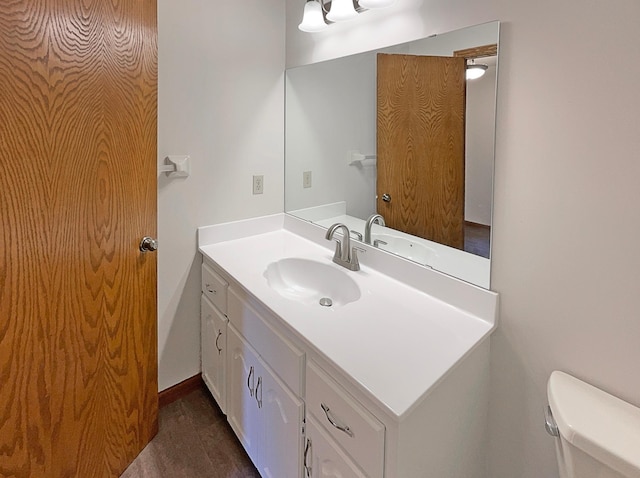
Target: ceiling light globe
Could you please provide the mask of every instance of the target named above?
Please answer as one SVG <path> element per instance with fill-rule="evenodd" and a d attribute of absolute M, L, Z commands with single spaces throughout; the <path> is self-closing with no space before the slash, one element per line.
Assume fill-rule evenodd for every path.
<path fill-rule="evenodd" d="M 471 80 L 479 78 L 484 75 L 489 66 L 481 64 L 473 64 L 467 66 L 466 73 L 466 79 Z"/>
<path fill-rule="evenodd" d="M 319 2 L 315 0 L 310 0 L 305 3 L 302 22 L 298 26 L 299 30 L 312 33 L 321 31 L 327 28 L 327 25 L 324 19 L 321 6 Z"/>
<path fill-rule="evenodd" d="M 332 22 L 338 22 L 350 20 L 358 16 L 358 14 L 354 7 L 352 0 L 332 0 L 330 10 L 327 15 L 327 19 Z"/>

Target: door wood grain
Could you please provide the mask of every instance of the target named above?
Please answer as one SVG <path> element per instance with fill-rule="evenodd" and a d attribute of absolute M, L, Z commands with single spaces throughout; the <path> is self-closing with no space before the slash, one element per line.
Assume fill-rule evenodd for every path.
<path fill-rule="evenodd" d="M 0 476 L 25 477 L 117 477 L 157 431 L 156 255 L 139 253 L 138 244 L 143 235 L 156 236 L 156 150 L 157 76 L 156 2 L 151 0 L 11 0 L 0 4 L 0 301 Z"/>
<path fill-rule="evenodd" d="M 460 249 L 464 247 L 465 109 L 466 84 L 465 79 L 465 59 L 461 58 L 379 54 L 377 58 L 377 212 L 383 215 L 387 226 L 430 240 Z M 391 202 L 382 201 L 385 193 L 391 196 Z"/>

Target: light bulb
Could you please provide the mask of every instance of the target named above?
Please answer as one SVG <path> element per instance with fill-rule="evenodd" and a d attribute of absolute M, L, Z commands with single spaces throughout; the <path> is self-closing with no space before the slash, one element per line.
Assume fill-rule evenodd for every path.
<path fill-rule="evenodd" d="M 330 10 L 327 15 L 327 19 L 333 22 L 337 22 L 349 20 L 359 16 L 355 9 L 352 0 L 332 0 Z"/>
<path fill-rule="evenodd" d="M 301 31 L 308 32 L 318 32 L 323 30 L 328 26 L 323 18 L 322 7 L 318 1 L 314 0 L 308 0 L 304 7 L 303 18 L 298 27 Z"/>

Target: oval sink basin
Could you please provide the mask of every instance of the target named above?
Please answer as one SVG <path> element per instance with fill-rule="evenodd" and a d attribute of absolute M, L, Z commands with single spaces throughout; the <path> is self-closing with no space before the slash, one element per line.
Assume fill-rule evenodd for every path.
<path fill-rule="evenodd" d="M 418 263 L 425 265 L 431 266 L 433 261 L 437 257 L 437 253 L 432 248 L 413 241 L 392 235 L 382 234 L 375 234 L 373 237 L 374 240 L 380 240 L 385 242 L 388 244 L 378 244 L 380 249 L 396 254 L 400 255 Z"/>
<path fill-rule="evenodd" d="M 328 297 L 329 301 L 324 301 L 324 305 L 331 303 L 330 307 L 340 306 L 358 300 L 361 295 L 359 287 L 355 281 L 349 276 L 347 271 L 341 271 L 335 266 L 308 259 L 296 258 L 286 258 L 269 264 L 264 274 L 269 286 L 285 298 L 306 304 L 320 307 L 320 300 Z"/>

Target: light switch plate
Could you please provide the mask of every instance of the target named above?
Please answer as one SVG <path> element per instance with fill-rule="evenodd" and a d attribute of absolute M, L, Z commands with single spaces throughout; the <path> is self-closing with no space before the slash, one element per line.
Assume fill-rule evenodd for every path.
<path fill-rule="evenodd" d="M 310 171 L 306 171 L 304 172 L 303 173 L 303 188 L 311 188 L 312 184 L 312 172 Z"/>
<path fill-rule="evenodd" d="M 264 184 L 264 180 L 263 175 L 254 175 L 253 178 L 253 194 L 255 195 L 259 194 L 263 194 Z"/>

